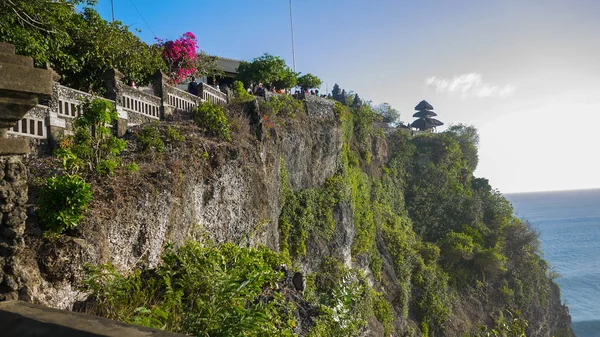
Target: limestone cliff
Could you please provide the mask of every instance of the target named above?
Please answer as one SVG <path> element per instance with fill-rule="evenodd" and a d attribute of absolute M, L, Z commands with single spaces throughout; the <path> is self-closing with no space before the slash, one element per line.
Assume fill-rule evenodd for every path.
<path fill-rule="evenodd" d="M 162 123 L 158 128 L 164 133 L 166 127 L 175 125 L 186 138 L 184 144 L 168 147 L 164 153 L 144 153 L 137 148 L 136 137 L 141 127 L 132 129 L 126 136 L 130 141 L 124 161 L 136 161 L 141 169 L 135 173 L 121 172 L 113 177 L 93 179 L 94 199 L 87 217 L 79 227 L 56 240 L 45 239 L 35 214 L 35 205 L 39 189 L 37 180 L 51 174 L 55 164 L 52 158 L 31 158 L 27 164 L 30 171 L 29 208 L 23 248 L 18 255 L 20 263 L 18 274 L 22 285 L 18 291 L 21 299 L 58 308 L 70 308 L 87 297 L 79 290 L 85 263 L 98 264 L 111 262 L 125 274 L 138 267 L 151 268 L 158 264 L 165 244 L 181 245 L 187 240 L 211 240 L 252 246 L 263 245 L 277 251 L 282 247 L 281 217 L 284 206 L 282 183 L 287 183 L 292 194 L 330 186 L 331 178 L 348 176 L 345 166 L 354 165 L 356 172 L 376 181 L 386 179 L 396 154 L 403 151 L 403 141 L 389 136 L 394 130 L 376 127 L 364 134 L 360 146 L 347 136 L 358 128 L 345 128 L 343 112 L 338 111 L 330 100 L 310 97 L 303 102 L 304 110 L 292 115 L 278 115 L 275 125 L 263 123 L 259 105 L 255 103 L 230 108 L 233 142 L 223 142 L 205 137 L 191 121 L 179 120 Z M 426 334 L 416 302 L 403 303 L 402 296 L 418 298 L 419 286 L 403 291 L 405 275 L 399 273 L 397 252 L 392 250 L 389 239 L 391 232 L 381 228 L 371 219 L 375 226 L 371 232 L 364 234 L 364 224 L 356 216 L 359 206 L 349 187 L 342 187 L 330 212 L 335 225 L 330 235 L 319 235 L 317 230 L 307 232 L 305 254 L 292 254 L 298 269 L 307 274 L 319 272 L 325 257 L 333 257 L 348 266 L 362 269 L 372 286 L 383 293 L 394 309 L 396 335 L 417 335 Z M 492 314 L 504 310 L 505 304 L 494 289 L 474 286 L 466 291 L 454 290 L 453 310 L 442 326 L 431 330 L 430 335 L 454 335 L 475 330 L 479 324 L 493 326 Z M 528 332 L 533 336 L 547 336 L 562 331 L 566 337 L 570 334 L 568 311 L 561 305 L 559 291 L 553 287 L 546 300 L 530 312 Z M 389 203 L 403 208 L 408 188 L 400 186 L 389 194 L 398 196 Z M 381 323 L 373 318 L 365 334 L 384 335 Z M 419 168 L 408 168 L 404 174 L 412 174 Z M 354 239 L 371 240 L 363 246 Z M 408 219 L 410 211 L 397 211 Z M 287 182 L 283 182 L 282 172 L 286 173 Z M 421 251 L 430 246 L 422 245 Z"/>

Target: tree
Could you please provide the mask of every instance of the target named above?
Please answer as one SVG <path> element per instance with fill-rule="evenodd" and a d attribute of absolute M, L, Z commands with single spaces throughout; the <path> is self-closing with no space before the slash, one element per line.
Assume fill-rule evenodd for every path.
<path fill-rule="evenodd" d="M 251 62 L 241 62 L 238 68 L 238 79 L 246 85 L 262 83 L 269 86 L 274 85 L 280 88 L 289 88 L 295 86 L 297 82 L 297 74 L 290 69 L 282 58 L 265 53 L 265 54 L 252 60 Z"/>
<path fill-rule="evenodd" d="M 169 77 L 172 84 L 178 84 L 188 77 L 196 74 L 197 70 L 198 55 L 197 50 L 198 48 L 196 36 L 191 32 L 186 32 L 179 39 L 165 41 L 159 40 L 159 45 L 163 48 L 162 53 L 162 57 L 167 64 Z"/>
<path fill-rule="evenodd" d="M 335 83 L 332 90 L 332 97 L 333 99 L 341 102 L 339 98 L 341 93 L 341 90 L 338 84 L 336 83 Z"/>
<path fill-rule="evenodd" d="M 395 124 L 400 115 L 398 111 L 392 107 L 389 103 L 382 103 L 375 108 L 376 112 L 383 118 L 383 122 L 390 124 Z"/>
<path fill-rule="evenodd" d="M 288 68 L 287 70 L 282 73 L 280 78 L 272 83 L 272 85 L 276 87 L 281 89 L 284 88 L 291 88 L 296 86 L 297 84 L 297 73 L 293 72 L 292 70 Z"/>
<path fill-rule="evenodd" d="M 84 9 L 83 13 L 73 17 L 77 26 L 69 31 L 74 42 L 65 50 L 78 61 L 74 66 L 64 63 L 59 58 L 52 61 L 55 68 L 63 77 L 62 82 L 67 85 L 85 91 L 103 91 L 103 77 L 107 70 L 117 68 L 125 75 L 124 80 L 127 81 L 131 80 L 142 85 L 150 83 L 152 76 L 159 69 L 166 69 L 165 64 L 161 57 L 161 48 L 156 45 L 150 46 L 144 42 L 119 21 L 109 22 L 101 18 L 99 14 L 95 9 L 89 7 Z"/>
<path fill-rule="evenodd" d="M 197 61 L 195 67 L 196 71 L 195 75 L 199 77 L 211 77 L 222 76 L 224 73 L 223 69 L 218 62 L 218 57 L 209 55 L 205 52 L 201 50 L 197 55 Z"/>
<path fill-rule="evenodd" d="M 320 87 L 322 83 L 321 79 L 316 76 L 309 73 L 306 74 L 299 77 L 298 78 L 298 86 L 300 86 L 304 92 L 304 90 L 306 90 L 314 88 L 318 88 Z"/>
<path fill-rule="evenodd" d="M 468 169 L 472 172 L 476 169 L 478 162 L 478 155 L 477 150 L 479 142 L 479 136 L 476 128 L 473 126 L 462 124 L 458 124 L 456 125 L 452 125 L 448 128 L 447 132 L 450 134 L 455 136 L 460 146 L 463 156 L 466 160 L 467 165 Z"/>
<path fill-rule="evenodd" d="M 102 79 L 105 72 L 112 68 L 118 68 L 125 76 L 124 80 L 132 80 L 139 84 L 149 83 L 156 70 L 165 68 L 164 63 L 160 57 L 160 47 L 150 46 L 142 41 L 119 21 L 111 22 L 102 19 L 93 6 L 96 1 L 74 0 L 11 0 L 9 1 L 0 1 L 0 41 L 14 43 L 18 53 L 34 58 L 36 66 L 43 66 L 47 61 L 62 77 L 61 82 L 67 86 L 86 91 L 94 90 L 99 91 L 103 88 Z M 84 5 L 81 13 L 75 12 L 75 6 Z"/>
<path fill-rule="evenodd" d="M 360 107 L 362 105 L 362 101 L 357 93 L 356 95 L 355 93 L 351 107 Z"/>
<path fill-rule="evenodd" d="M 0 41 L 15 44 L 17 54 L 33 57 L 37 66 L 41 66 L 55 58 L 60 59 L 67 63 L 76 63 L 75 59 L 62 49 L 73 43 L 68 31 L 75 23 L 71 19 L 76 15 L 74 7 L 83 3 L 91 3 L 80 0 L 17 0 L 7 1 L 3 0 L 0 4 Z"/>

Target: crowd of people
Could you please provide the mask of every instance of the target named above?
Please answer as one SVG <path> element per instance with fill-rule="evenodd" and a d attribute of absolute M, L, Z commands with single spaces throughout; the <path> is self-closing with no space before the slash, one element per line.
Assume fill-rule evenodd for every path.
<path fill-rule="evenodd" d="M 266 86 L 261 83 L 260 83 L 254 87 L 254 90 L 250 85 L 247 90 L 249 94 L 253 94 L 257 96 L 263 96 L 265 92 L 271 92 L 281 94 L 287 94 L 286 90 L 282 89 L 277 89 L 274 85 L 268 86 Z"/>
<path fill-rule="evenodd" d="M 273 85 L 263 85 L 263 83 L 259 83 L 256 85 L 250 86 L 246 89 L 248 93 L 257 96 L 264 96 L 266 92 L 270 92 L 280 94 L 291 94 L 291 90 L 287 89 L 278 89 Z M 305 95 L 303 96 L 313 95 L 318 97 L 331 98 L 331 94 L 327 95 L 318 93 L 320 92 L 317 89 L 311 90 L 306 89 L 303 91 L 297 88 L 293 96 L 298 96 Z M 188 83 L 187 90 L 190 93 L 197 96 L 199 83 L 195 77 L 191 77 L 191 81 Z M 219 84 L 217 83 L 213 86 L 218 90 L 220 90 Z"/>

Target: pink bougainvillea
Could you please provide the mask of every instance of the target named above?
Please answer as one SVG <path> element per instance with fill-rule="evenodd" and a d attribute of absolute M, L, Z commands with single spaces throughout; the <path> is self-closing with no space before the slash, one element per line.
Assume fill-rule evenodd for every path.
<path fill-rule="evenodd" d="M 157 38 L 157 43 L 163 47 L 162 56 L 169 68 L 169 77 L 172 84 L 178 84 L 188 77 L 194 75 L 197 71 L 196 66 L 198 57 L 197 53 L 198 47 L 197 40 L 194 34 L 190 32 L 184 33 L 179 39 L 165 41 Z"/>

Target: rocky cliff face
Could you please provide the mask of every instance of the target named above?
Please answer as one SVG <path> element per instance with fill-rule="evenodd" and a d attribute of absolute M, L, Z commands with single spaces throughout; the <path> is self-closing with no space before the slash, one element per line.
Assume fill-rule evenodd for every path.
<path fill-rule="evenodd" d="M 264 245 L 276 251 L 281 248 L 279 223 L 282 206 L 281 181 L 282 163 L 284 163 L 292 192 L 322 187 L 339 169 L 344 145 L 342 123 L 330 101 L 311 97 L 303 103 L 306 111 L 293 117 L 280 116 L 276 128 L 260 122 L 260 113 L 256 105 L 246 106 L 245 111 L 250 121 L 250 131 L 242 124 L 232 143 L 217 142 L 203 137 L 190 122 L 179 122 L 178 127 L 187 138 L 183 145 L 168 148 L 163 154 L 139 153 L 133 136 L 126 158 L 136 160 L 140 166 L 139 173 L 123 174 L 94 181 L 94 199 L 89 214 L 79 228 L 55 240 L 44 239 L 33 208 L 38 193 L 37 178 L 49 175 L 49 158 L 31 158 L 28 164 L 30 171 L 30 204 L 23 248 L 17 255 L 21 265 L 19 295 L 22 299 L 58 308 L 72 308 L 74 303 L 85 299 L 86 295 L 78 290 L 86 263 L 98 264 L 110 262 L 125 273 L 136 267 L 153 267 L 159 264 L 164 245 L 171 242 L 177 246 L 190 239 L 201 240 L 208 238 L 218 242 L 233 242 L 240 245 Z M 332 256 L 347 265 L 364 270 L 368 279 L 381 291 L 387 292 L 393 305 L 399 292 L 393 258 L 378 230 L 376 247 L 382 260 L 382 276 L 375 278 L 370 268 L 371 259 L 368 254 L 351 255 L 356 231 L 352 199 L 337 202 L 332 211 L 335 229 L 331 238 L 310 234 L 306 244 L 306 255 L 297 257 L 298 267 L 306 274 L 316 271 L 325 257 Z M 378 176 L 389 159 L 389 145 L 383 137 L 368 136 L 368 164 L 363 163 L 363 171 Z M 551 305 L 540 309 L 540 322 L 530 323 L 546 326 L 542 331 L 549 332 L 568 325 L 564 310 L 560 304 L 560 296 L 554 291 L 551 296 Z M 406 317 L 398 313 L 397 333 L 419 334 L 412 312 Z M 369 331 L 383 331 L 375 321 Z M 237 115 L 238 121 L 248 123 L 244 115 Z M 449 335 L 461 329 L 449 327 Z M 473 308 L 485 305 L 472 303 Z M 490 319 L 482 316 L 482 322 Z"/>
<path fill-rule="evenodd" d="M 29 229 L 21 255 L 27 263 L 22 275 L 27 285 L 21 290 L 25 299 L 58 308 L 69 308 L 77 301 L 86 297 L 76 289 L 83 274 L 83 263 L 113 263 L 124 272 L 138 266 L 156 267 L 165 244 L 170 242 L 179 245 L 189 239 L 207 237 L 217 242 L 230 242 L 254 245 L 262 244 L 275 250 L 279 249 L 278 219 L 280 210 L 279 179 L 281 158 L 290 172 L 290 182 L 294 190 L 320 186 L 335 170 L 342 142 L 340 124 L 333 114 L 332 105 L 325 102 L 307 104 L 309 117 L 291 119 L 278 129 L 263 127 L 262 137 L 245 139 L 238 145 L 214 142 L 196 135 L 189 135 L 186 145 L 178 149 L 171 149 L 162 162 L 146 157 L 140 174 L 98 180 L 94 184 L 94 200 L 89 214 L 78 230 L 53 242 L 40 238 L 41 231 L 32 209 L 28 223 Z M 46 159 L 33 159 L 30 164 L 34 173 L 31 180 L 30 204 L 34 205 L 37 191 L 35 174 L 44 175 Z"/>
<path fill-rule="evenodd" d="M 23 234 L 25 231 L 25 222 L 26 216 L 25 211 L 27 199 L 27 168 L 23 164 L 20 156 L 5 156 L 0 158 L 0 212 L 2 212 L 2 218 L 0 227 L 0 300 L 13 300 L 18 298 L 18 292 L 23 286 L 19 277 L 19 270 L 21 263 L 19 254 L 23 243 Z"/>

